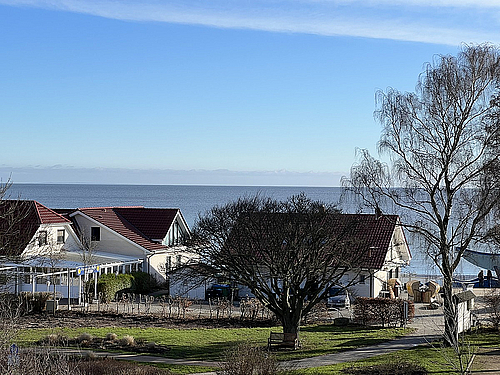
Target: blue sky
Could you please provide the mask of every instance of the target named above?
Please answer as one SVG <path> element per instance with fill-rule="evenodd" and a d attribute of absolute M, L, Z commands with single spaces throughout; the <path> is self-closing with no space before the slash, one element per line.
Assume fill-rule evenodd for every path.
<path fill-rule="evenodd" d="M 0 150 L 0 176 L 4 181 L 10 177 L 14 182 L 267 185 L 338 186 L 340 176 L 346 175 L 355 159 L 355 148 L 367 148 L 375 152 L 381 127 L 373 120 L 375 90 L 390 87 L 412 92 L 424 64 L 438 54 L 456 54 L 461 43 L 499 42 L 500 3 L 492 0 L 272 0 L 262 1 L 240 0 L 182 1 L 0 0 L 0 123 L 3 141 Z"/>

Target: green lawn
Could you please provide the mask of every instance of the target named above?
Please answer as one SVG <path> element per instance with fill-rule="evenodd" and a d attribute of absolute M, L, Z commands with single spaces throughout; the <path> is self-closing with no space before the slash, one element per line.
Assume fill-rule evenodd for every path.
<path fill-rule="evenodd" d="M 173 358 L 208 360 L 220 360 L 222 353 L 240 343 L 248 343 L 265 347 L 271 330 L 276 330 L 280 328 L 249 328 L 227 329 L 188 329 L 140 328 L 99 328 L 85 327 L 77 329 L 56 328 L 52 329 L 27 329 L 19 332 L 17 340 L 19 344 L 27 346 L 51 333 L 57 333 L 70 337 L 75 337 L 82 333 L 88 333 L 96 337 L 103 337 L 108 333 L 116 333 L 120 338 L 126 335 L 131 335 L 136 339 L 141 339 L 169 346 L 171 349 L 167 356 Z M 331 325 L 310 325 L 302 328 L 300 336 L 302 348 L 296 351 L 278 351 L 277 355 L 279 360 L 298 359 L 351 349 L 361 346 L 371 345 L 406 334 L 407 330 L 400 328 L 389 328 L 339 327 Z"/>
<path fill-rule="evenodd" d="M 433 375 L 439 375 L 452 374 L 456 373 L 453 366 L 452 361 L 456 361 L 456 357 L 450 348 L 445 349 L 440 347 L 420 346 L 412 349 L 403 350 L 358 361 L 297 371 L 297 374 L 322 375 L 327 375 L 343 374 L 345 368 L 353 365 L 368 366 L 391 362 L 401 362 L 403 361 L 414 362 L 423 366 Z M 497 348 L 500 346 L 500 336 L 498 332 L 476 332 L 467 336 L 467 340 L 474 346 Z"/>

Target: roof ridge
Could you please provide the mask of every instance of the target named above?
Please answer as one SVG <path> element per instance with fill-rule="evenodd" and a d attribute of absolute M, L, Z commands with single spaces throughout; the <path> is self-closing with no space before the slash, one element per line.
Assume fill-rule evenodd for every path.
<path fill-rule="evenodd" d="M 82 207 L 75 209 L 78 210 L 82 210 L 99 209 L 108 209 L 127 208 L 146 208 L 143 206 L 100 206 L 96 207 Z"/>

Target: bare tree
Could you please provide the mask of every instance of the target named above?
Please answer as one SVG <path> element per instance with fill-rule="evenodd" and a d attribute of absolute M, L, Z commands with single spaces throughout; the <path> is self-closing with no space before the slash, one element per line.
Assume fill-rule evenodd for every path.
<path fill-rule="evenodd" d="M 215 207 L 199 218 L 193 232 L 193 240 L 203 262 L 211 268 L 230 279 L 247 286 L 260 302 L 274 313 L 281 322 L 285 333 L 298 333 L 302 316 L 307 313 L 319 302 L 326 297 L 330 287 L 339 283 L 348 270 L 355 268 L 356 262 L 363 254 L 353 239 L 350 227 L 342 220 L 337 210 L 320 202 L 310 200 L 303 195 L 297 195 L 283 202 L 257 196 L 252 198 L 243 198 L 219 207 Z"/>
<path fill-rule="evenodd" d="M 445 330 L 445 340 L 453 346 L 457 346 L 458 338 L 456 324 L 457 312 L 452 300 L 452 285 L 453 275 L 466 248 L 476 241 L 483 240 L 492 224 L 491 216 L 497 209 L 500 199 L 499 161 L 500 119 L 500 56 L 497 48 L 490 45 L 469 46 L 465 45 L 457 56 L 437 56 L 433 62 L 427 64 L 418 81 L 415 93 L 402 93 L 394 89 L 376 93 L 378 108 L 374 114 L 382 125 L 382 134 L 378 145 L 380 153 L 390 156 L 390 166 L 374 158 L 364 149 L 360 154 L 360 162 L 352 167 L 350 178 L 344 180 L 344 185 L 353 190 L 368 203 L 379 210 L 389 203 L 398 210 L 407 229 L 419 239 L 422 246 L 443 275 Z"/>
<path fill-rule="evenodd" d="M 12 200 L 8 194 L 8 190 L 12 184 L 10 180 L 5 183 L 0 183 L 0 259 L 9 260 L 17 260 L 35 233 L 37 228 L 36 221 L 29 217 L 31 211 L 30 208 L 31 202 L 18 199 Z"/>

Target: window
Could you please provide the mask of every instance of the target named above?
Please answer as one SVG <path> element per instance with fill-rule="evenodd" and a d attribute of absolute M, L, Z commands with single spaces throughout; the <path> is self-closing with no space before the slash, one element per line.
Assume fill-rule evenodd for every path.
<path fill-rule="evenodd" d="M 91 241 L 100 241 L 100 227 L 91 227 Z"/>
<path fill-rule="evenodd" d="M 0 284 L 2 285 L 6 285 L 7 281 L 7 275 L 5 273 L 1 273 L 3 274 L 0 274 Z"/>
<path fill-rule="evenodd" d="M 174 225 L 174 242 L 176 245 L 180 243 L 180 234 L 179 223 L 176 221 Z"/>
<path fill-rule="evenodd" d="M 57 244 L 64 244 L 65 242 L 65 230 L 63 229 L 61 230 L 57 230 Z"/>
<path fill-rule="evenodd" d="M 366 282 L 366 275 L 362 274 L 360 274 L 359 277 L 359 283 L 361 284 L 365 284 Z"/>
<path fill-rule="evenodd" d="M 167 272 L 170 272 L 172 268 L 172 258 L 171 256 L 167 256 L 166 258 L 165 267 Z"/>
<path fill-rule="evenodd" d="M 42 246 L 47 245 L 47 231 L 40 231 L 38 237 L 38 246 Z"/>
<path fill-rule="evenodd" d="M 181 266 L 182 257 L 181 255 L 177 255 L 176 259 L 176 263 L 178 264 L 176 264 L 178 267 Z"/>

